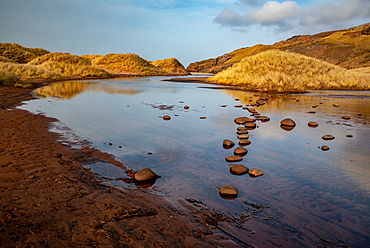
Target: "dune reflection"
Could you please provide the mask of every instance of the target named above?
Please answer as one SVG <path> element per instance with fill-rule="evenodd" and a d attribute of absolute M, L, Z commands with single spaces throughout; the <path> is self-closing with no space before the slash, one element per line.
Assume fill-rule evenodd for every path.
<path fill-rule="evenodd" d="M 370 121 L 365 119 L 370 116 L 370 91 L 365 91 L 360 93 L 356 92 L 353 93 L 336 91 L 314 91 L 306 94 L 272 94 L 267 104 L 262 107 L 260 107 L 262 112 L 274 113 L 278 112 L 295 113 L 306 113 L 344 116 L 348 114 L 353 117 L 357 117 L 358 121 L 368 123 Z M 225 90 L 224 92 L 236 99 L 239 99 L 240 103 L 248 105 L 255 103 L 258 98 L 267 96 L 267 94 L 256 94 L 252 92 Z"/>
<path fill-rule="evenodd" d="M 127 89 L 123 89 L 122 86 L 123 85 L 113 84 L 92 83 L 88 82 L 64 81 L 66 82 L 60 82 L 54 83 L 50 85 L 39 88 L 34 91 L 34 93 L 37 97 L 44 98 L 50 97 L 55 98 L 70 99 L 79 94 L 83 92 L 100 92 L 110 94 L 119 94 L 132 95 L 137 94 L 141 92 L 140 90 Z"/>

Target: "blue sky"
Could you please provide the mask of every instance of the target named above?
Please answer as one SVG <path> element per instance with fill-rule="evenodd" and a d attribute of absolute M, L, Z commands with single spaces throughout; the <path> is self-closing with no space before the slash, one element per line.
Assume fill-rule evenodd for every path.
<path fill-rule="evenodd" d="M 185 66 L 192 62 L 218 56 L 242 47 L 252 46 L 256 44 L 269 44 L 301 34 L 312 34 L 324 31 L 350 27 L 370 22 L 370 0 L 316 0 L 276 1 L 254 0 L 200 0 L 196 1 L 174 0 L 42 0 L 0 0 L 0 42 L 6 42 L 17 43 L 27 47 L 38 47 L 46 49 L 52 52 L 66 52 L 79 55 L 86 54 L 135 53 L 148 60 L 154 60 L 172 57 L 179 59 Z"/>

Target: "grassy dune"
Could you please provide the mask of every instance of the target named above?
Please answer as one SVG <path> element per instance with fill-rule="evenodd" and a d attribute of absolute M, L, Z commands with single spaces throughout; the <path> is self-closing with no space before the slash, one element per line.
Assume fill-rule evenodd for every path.
<path fill-rule="evenodd" d="M 14 44 L 10 43 L 0 43 L 0 56 L 2 56 L 12 60 L 15 62 L 20 63 L 27 63 L 33 59 L 48 53 L 50 52 L 46 50 L 39 48 L 27 48 L 15 43 Z"/>
<path fill-rule="evenodd" d="M 366 67 L 362 68 L 352 69 L 350 70 L 352 71 L 360 73 L 363 73 L 370 74 L 370 67 Z"/>
<path fill-rule="evenodd" d="M 162 75 L 168 73 L 162 69 L 156 67 L 152 64 L 146 60 L 135 54 L 130 53 L 128 54 L 108 54 L 97 58 L 92 61 L 93 66 L 106 70 L 112 73 L 122 74 L 127 73 L 133 73 L 147 75 Z"/>
<path fill-rule="evenodd" d="M 248 90 L 266 92 L 302 92 L 308 89 L 356 89 L 363 90 L 370 89 L 370 77 L 369 75 L 348 70 L 335 65 L 302 55 L 294 53 L 285 52 L 277 50 L 269 50 L 253 56 L 245 58 L 240 62 L 208 79 L 209 81 L 222 84 L 241 86 Z"/>
<path fill-rule="evenodd" d="M 66 53 L 50 53 L 39 57 L 33 60 L 28 64 L 34 65 L 59 74 L 67 77 L 71 76 L 94 77 L 106 77 L 110 76 L 110 73 L 98 68 L 91 66 L 90 60 L 86 58 L 83 58 L 79 56 L 73 55 Z"/>
<path fill-rule="evenodd" d="M 59 74 L 40 67 L 32 65 L 22 64 L 12 63 L 0 62 L 0 70 L 9 72 L 20 78 L 27 79 L 41 78 L 44 79 L 60 79 L 62 76 Z"/>
<path fill-rule="evenodd" d="M 180 62 L 175 58 L 166 58 L 168 59 L 157 60 L 152 62 L 153 65 L 164 70 L 165 71 L 170 74 L 187 75 L 189 75 L 190 74 Z"/>

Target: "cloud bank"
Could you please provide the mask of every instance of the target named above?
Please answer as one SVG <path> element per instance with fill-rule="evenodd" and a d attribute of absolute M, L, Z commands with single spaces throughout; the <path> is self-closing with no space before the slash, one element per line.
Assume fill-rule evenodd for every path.
<path fill-rule="evenodd" d="M 247 10 L 246 13 L 242 14 L 235 10 L 229 9 L 225 9 L 214 19 L 214 23 L 221 25 L 223 27 L 228 27 L 239 30 L 254 25 L 272 27 L 280 31 L 290 31 L 299 29 L 310 30 L 316 30 L 324 27 L 329 28 L 334 28 L 349 24 L 354 20 L 370 20 L 370 4 L 369 0 L 347 0 L 330 2 L 326 1 L 322 1 L 317 5 L 309 7 L 303 7 L 299 5 L 297 1 L 292 1 L 288 0 L 283 2 L 273 1 L 266 1 L 256 8 Z M 262 1 L 252 0 L 239 1 L 246 6 L 253 6 Z"/>

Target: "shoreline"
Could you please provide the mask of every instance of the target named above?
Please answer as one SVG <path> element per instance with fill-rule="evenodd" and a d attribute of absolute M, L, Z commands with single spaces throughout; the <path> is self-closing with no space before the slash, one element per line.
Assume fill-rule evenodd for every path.
<path fill-rule="evenodd" d="M 35 99 L 31 93 L 33 89 L 19 88 L 8 86 L 0 86 L 0 163 L 0 236 L 0 247 L 78 247 L 105 246 L 120 247 L 124 245 L 131 247 L 156 247 L 160 246 L 193 247 L 218 247 L 217 241 L 221 237 L 223 245 L 237 246 L 244 241 L 232 240 L 217 225 L 210 229 L 208 223 L 219 223 L 212 210 L 188 200 L 155 195 L 145 188 L 132 188 L 120 189 L 104 185 L 104 179 L 86 169 L 82 165 L 97 162 L 108 162 L 125 169 L 126 167 L 112 156 L 89 147 L 74 149 L 57 141 L 60 136 L 49 131 L 50 124 L 58 120 L 15 108 L 23 101 Z M 52 82 L 46 81 L 33 82 L 37 88 Z"/>

